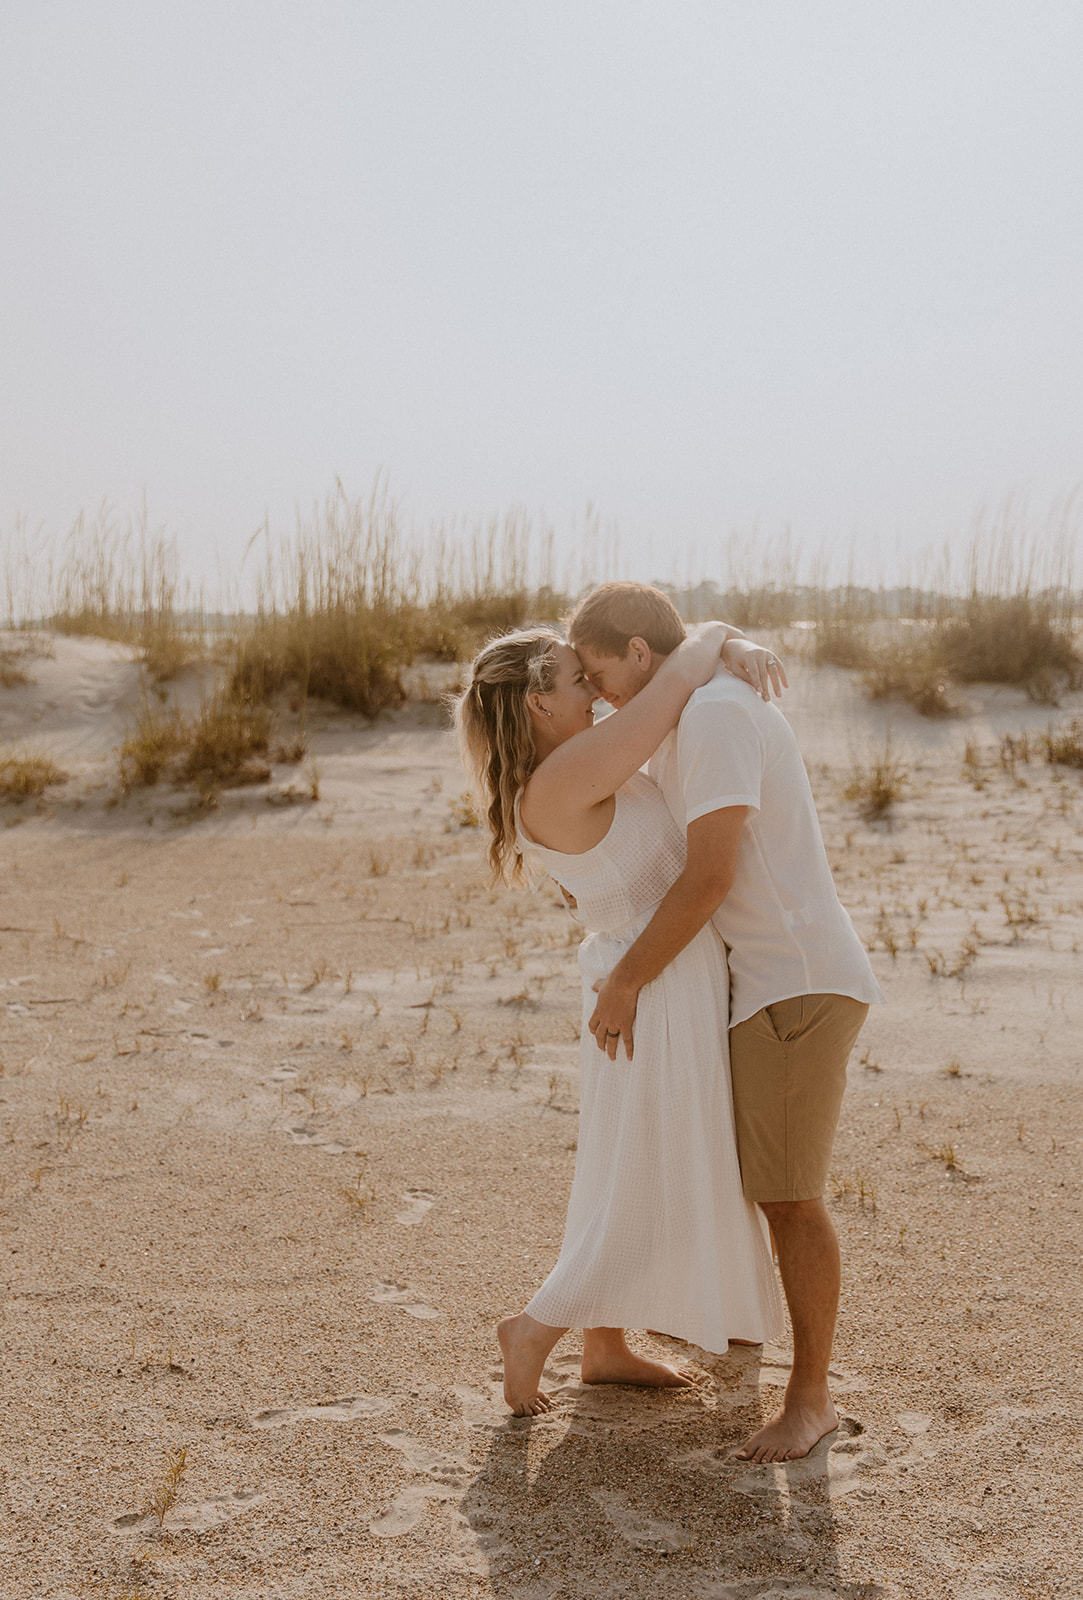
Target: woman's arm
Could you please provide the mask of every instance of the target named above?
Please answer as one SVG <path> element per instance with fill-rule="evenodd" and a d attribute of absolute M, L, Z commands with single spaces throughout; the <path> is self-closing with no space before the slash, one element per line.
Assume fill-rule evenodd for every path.
<path fill-rule="evenodd" d="M 665 659 L 650 681 L 628 703 L 596 725 L 581 732 L 552 752 L 532 775 L 527 788 L 531 808 L 558 816 L 580 815 L 616 792 L 651 756 L 677 722 L 691 694 L 714 676 L 723 644 L 737 632 L 727 624 L 711 622 L 703 626 L 694 637 L 687 638 Z"/>

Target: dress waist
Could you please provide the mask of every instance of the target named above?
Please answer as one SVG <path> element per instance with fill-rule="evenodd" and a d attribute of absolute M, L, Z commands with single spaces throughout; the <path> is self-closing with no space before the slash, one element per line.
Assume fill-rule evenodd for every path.
<path fill-rule="evenodd" d="M 579 947 L 578 959 L 580 970 L 584 978 L 594 981 L 607 975 L 635 941 L 650 921 L 661 901 L 659 900 L 633 919 L 611 930 L 589 932 Z"/>

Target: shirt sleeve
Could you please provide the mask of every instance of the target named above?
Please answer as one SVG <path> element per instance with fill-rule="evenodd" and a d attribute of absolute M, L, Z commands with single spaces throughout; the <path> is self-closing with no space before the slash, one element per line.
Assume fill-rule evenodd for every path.
<path fill-rule="evenodd" d="M 749 710 L 735 702 L 706 699 L 692 702 L 681 717 L 678 733 L 678 767 L 686 811 L 686 825 L 713 811 L 739 805 L 759 811 L 764 757 L 763 739 Z"/>

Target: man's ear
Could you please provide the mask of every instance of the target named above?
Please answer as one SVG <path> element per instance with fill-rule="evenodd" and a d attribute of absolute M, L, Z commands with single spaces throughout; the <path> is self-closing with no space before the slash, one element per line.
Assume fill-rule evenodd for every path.
<path fill-rule="evenodd" d="M 644 639 L 638 636 L 633 636 L 629 641 L 627 656 L 631 656 L 640 670 L 645 672 L 649 671 L 652 663 L 652 653 L 651 648 Z"/>

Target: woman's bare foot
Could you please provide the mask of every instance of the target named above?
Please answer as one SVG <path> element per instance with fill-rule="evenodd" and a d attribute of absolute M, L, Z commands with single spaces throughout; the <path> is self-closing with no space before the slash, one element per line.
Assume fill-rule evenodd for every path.
<path fill-rule="evenodd" d="M 504 1398 L 516 1416 L 539 1415 L 552 1409 L 553 1400 L 538 1387 L 547 1357 L 566 1329 L 548 1326 L 524 1312 L 500 1321 L 496 1330 L 504 1361 Z"/>
<path fill-rule="evenodd" d="M 737 1453 L 737 1460 L 756 1462 L 777 1462 L 799 1459 L 808 1454 L 819 1441 L 838 1427 L 839 1417 L 829 1398 L 826 1405 L 821 1401 L 812 1404 L 787 1399 L 784 1405 L 764 1426 L 751 1436 Z"/>
<path fill-rule="evenodd" d="M 621 1330 L 584 1329 L 584 1345 L 581 1372 L 582 1381 L 591 1384 L 611 1383 L 641 1386 L 682 1388 L 695 1385 L 696 1377 L 694 1371 L 676 1368 L 666 1363 L 639 1356 L 628 1348 Z"/>

